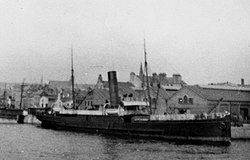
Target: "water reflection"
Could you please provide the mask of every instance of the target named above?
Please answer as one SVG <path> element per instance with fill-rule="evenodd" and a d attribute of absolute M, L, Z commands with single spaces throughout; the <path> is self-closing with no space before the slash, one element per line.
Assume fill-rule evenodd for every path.
<path fill-rule="evenodd" d="M 44 129 L 30 125 L 0 125 L 0 141 L 1 145 L 0 150 L 0 159 L 68 159 L 79 159 L 108 160 L 112 159 L 114 160 L 119 159 L 123 160 L 132 159 L 149 159 L 153 160 L 164 159 L 250 159 L 250 153 L 248 150 L 250 147 L 250 141 L 233 141 L 231 146 L 225 147 L 221 146 L 201 145 L 180 144 L 165 142 L 140 139 L 117 138 L 117 137 L 80 133 L 69 132 Z"/>
<path fill-rule="evenodd" d="M 102 141 L 104 148 L 104 154 L 108 154 L 108 159 L 183 159 L 206 158 L 204 159 L 211 158 L 226 158 L 226 159 L 230 157 L 230 147 L 221 146 L 201 145 L 175 144 L 177 143 L 162 142 L 149 140 L 129 139 L 122 139 L 111 137 L 105 136 Z"/>
<path fill-rule="evenodd" d="M 102 140 L 103 150 L 104 148 L 103 153 L 105 156 L 106 154 L 105 159 L 110 160 L 119 159 L 119 153 L 120 155 L 119 146 L 121 143 L 115 139 L 113 139 L 109 137 L 103 137 Z"/>

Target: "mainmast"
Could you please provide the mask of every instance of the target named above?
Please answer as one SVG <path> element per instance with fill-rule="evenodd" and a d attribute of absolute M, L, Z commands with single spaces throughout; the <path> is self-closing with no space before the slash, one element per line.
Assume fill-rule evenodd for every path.
<path fill-rule="evenodd" d="M 6 83 L 5 83 L 4 96 L 3 94 L 4 98 L 4 105 L 5 109 L 7 105 L 6 99 L 7 100 L 6 94 L 7 96 L 6 91 Z"/>
<path fill-rule="evenodd" d="M 77 109 L 75 107 L 75 100 L 74 85 L 74 76 L 73 61 L 73 49 L 71 46 L 71 75 L 72 89 L 72 93 L 73 105 L 73 109 Z"/>
<path fill-rule="evenodd" d="M 144 38 L 144 48 L 145 62 L 145 66 L 146 76 L 147 90 L 148 95 L 149 103 L 150 114 L 152 114 L 151 105 L 151 99 L 149 87 L 149 83 L 148 72 L 148 67 L 146 53 L 146 43 Z"/>
<path fill-rule="evenodd" d="M 23 97 L 24 83 L 25 79 L 24 78 L 22 85 L 21 84 L 21 89 L 20 102 L 20 109 L 22 109 L 22 105 Z"/>

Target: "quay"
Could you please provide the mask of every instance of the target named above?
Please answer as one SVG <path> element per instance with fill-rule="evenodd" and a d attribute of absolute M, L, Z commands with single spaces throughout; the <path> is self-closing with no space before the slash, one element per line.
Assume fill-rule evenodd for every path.
<path fill-rule="evenodd" d="M 18 121 L 16 122 L 20 124 L 24 123 L 25 116 L 29 115 L 27 114 L 29 113 L 25 110 L 21 109 L 0 109 L 0 118 L 7 119 L 13 119 Z"/>
<path fill-rule="evenodd" d="M 243 127 L 231 127 L 231 139 L 234 140 L 250 140 L 250 124 L 244 124 Z"/>

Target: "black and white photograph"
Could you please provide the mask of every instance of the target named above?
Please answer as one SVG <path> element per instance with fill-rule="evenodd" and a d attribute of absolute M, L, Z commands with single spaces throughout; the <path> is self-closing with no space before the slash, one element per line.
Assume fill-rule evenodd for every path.
<path fill-rule="evenodd" d="M 250 6 L 250 0 L 86 0 L 0 0 L 0 160 L 167 160 L 184 159 L 197 160 L 201 159 L 210 160 L 245 160 L 250 159 Z"/>

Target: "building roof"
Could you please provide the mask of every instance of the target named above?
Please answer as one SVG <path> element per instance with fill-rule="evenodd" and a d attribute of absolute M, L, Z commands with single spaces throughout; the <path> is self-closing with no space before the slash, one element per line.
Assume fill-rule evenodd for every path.
<path fill-rule="evenodd" d="M 161 85 L 176 84 L 174 83 L 175 81 L 173 77 L 167 77 L 163 78 L 160 80 L 159 81 L 159 76 L 157 76 L 157 80 L 156 78 L 157 82 L 161 81 L 160 82 Z M 138 79 L 139 78 L 142 82 L 144 82 L 142 81 L 146 82 L 146 78 L 145 80 L 146 77 L 144 75 L 144 81 L 143 78 L 143 77 L 139 75 L 136 75 Z M 153 76 L 148 76 L 149 82 L 152 83 L 153 81 Z M 182 79 L 180 84 L 182 85 L 186 85 L 186 81 L 185 83 Z"/>
<path fill-rule="evenodd" d="M 106 101 L 106 100 L 110 99 L 109 90 L 110 89 L 94 89 L 93 92 L 93 104 L 96 105 L 104 104 Z M 124 95 L 128 95 L 127 96 L 131 94 L 132 94 L 134 98 L 135 96 L 136 98 L 138 97 L 138 93 L 131 88 L 123 86 L 118 86 L 118 92 L 119 96 L 123 97 Z"/>
<path fill-rule="evenodd" d="M 75 84 L 75 88 L 77 88 L 83 90 L 88 90 L 90 87 L 91 89 L 95 88 L 95 84 Z"/>
<path fill-rule="evenodd" d="M 131 83 L 129 82 L 118 82 L 118 86 L 121 87 L 130 87 L 130 88 L 135 86 Z M 103 84 L 104 88 L 109 88 L 109 82 L 107 81 L 103 81 Z"/>
<path fill-rule="evenodd" d="M 248 90 L 224 89 L 215 88 L 211 87 L 211 88 L 199 86 L 197 85 L 193 85 L 195 86 L 186 86 L 185 88 L 190 90 L 194 92 L 204 98 L 211 101 L 218 101 L 222 98 L 223 98 L 223 101 L 239 102 L 239 101 L 244 102 L 250 102 L 250 89 L 248 92 Z"/>
<path fill-rule="evenodd" d="M 48 85 L 50 86 L 48 87 L 62 88 L 70 88 L 71 86 L 71 81 L 49 81 Z"/>
<path fill-rule="evenodd" d="M 135 90 L 133 84 L 129 82 L 118 82 L 118 90 L 119 96 L 125 98 L 125 97 L 129 97 L 131 96 L 136 99 L 141 99 L 143 95 L 144 98 L 145 97 L 145 93 L 148 94 L 143 90 Z M 93 90 L 93 105 L 100 105 L 105 103 L 106 101 L 106 100 L 110 99 L 109 90 L 109 85 L 108 81 L 104 81 L 102 82 L 104 87 L 103 89 L 99 89 L 97 88 Z M 158 96 L 164 99 L 166 99 L 170 98 L 173 93 L 176 93 L 174 92 L 166 92 L 164 89 L 160 88 L 159 90 L 159 94 Z M 156 98 L 158 88 L 156 87 L 150 87 L 150 93 L 152 98 Z M 83 94 L 86 95 L 86 93 Z M 83 97 L 85 96 L 80 96 Z M 87 96 L 90 97 L 92 96 Z"/>
<path fill-rule="evenodd" d="M 96 89 L 94 90 L 93 91 L 93 105 L 100 105 L 105 103 L 108 98 L 109 100 L 109 91 L 106 89 Z"/>
<path fill-rule="evenodd" d="M 199 85 L 200 87 L 205 88 L 215 89 L 230 90 L 245 91 L 250 91 L 250 87 L 246 86 L 234 85 L 229 84 L 227 85 L 228 84 L 222 85 L 215 85 L 212 84 L 208 85 Z"/>
<path fill-rule="evenodd" d="M 166 91 L 162 88 L 159 89 L 158 98 L 161 98 L 166 100 L 170 98 L 173 94 L 177 92 L 178 91 Z M 155 98 L 157 97 L 158 87 L 150 87 L 150 94 L 151 98 Z M 136 90 L 136 91 L 139 95 L 144 97 L 148 97 L 148 93 L 147 90 Z"/>
<path fill-rule="evenodd" d="M 133 87 L 124 86 L 120 85 L 119 87 L 118 85 L 118 91 L 120 96 L 124 96 L 125 95 L 129 96 L 130 95 L 134 95 L 132 96 L 137 98 L 138 97 L 138 93 L 133 89 L 131 88 Z"/>

